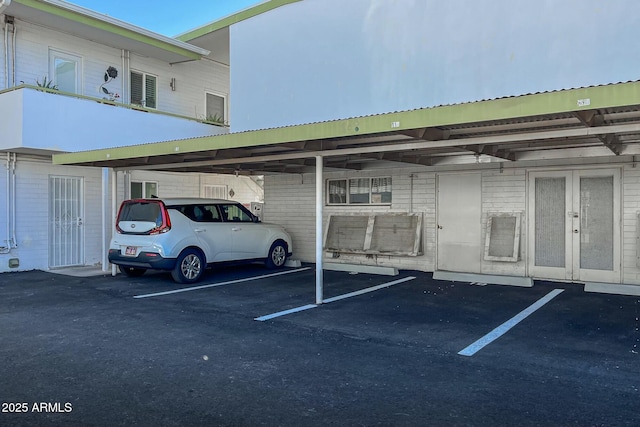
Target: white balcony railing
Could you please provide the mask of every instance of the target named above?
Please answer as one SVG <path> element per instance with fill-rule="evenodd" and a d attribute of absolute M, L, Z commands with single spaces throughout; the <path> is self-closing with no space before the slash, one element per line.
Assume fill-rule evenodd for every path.
<path fill-rule="evenodd" d="M 0 140 L 0 150 L 32 149 L 70 152 L 105 148 L 215 135 L 229 132 L 226 127 L 202 120 L 96 98 L 65 93 L 30 85 L 23 85 L 0 92 L 0 129 L 3 129 L 3 136 Z"/>

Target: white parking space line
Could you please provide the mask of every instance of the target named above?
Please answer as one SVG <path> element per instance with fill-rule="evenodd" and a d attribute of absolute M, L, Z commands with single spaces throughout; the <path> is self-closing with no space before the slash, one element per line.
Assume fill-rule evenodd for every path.
<path fill-rule="evenodd" d="M 472 356 L 480 350 L 503 335 L 516 325 L 564 291 L 563 289 L 555 289 L 520 313 L 496 328 L 486 335 L 464 349 L 457 353 L 460 355 L 467 356 Z"/>
<path fill-rule="evenodd" d="M 410 276 L 405 278 L 375 286 L 352 292 L 323 300 L 323 303 L 329 303 L 360 295 L 378 290 L 409 281 L 414 279 L 417 277 Z M 303 306 L 255 318 L 256 321 L 264 321 L 290 314 L 318 307 L 316 304 L 310 304 Z"/>
<path fill-rule="evenodd" d="M 405 278 L 383 284 L 376 286 L 349 293 L 326 299 L 323 300 L 323 303 L 329 303 L 348 298 L 360 295 L 371 292 L 405 282 L 415 279 L 416 278 L 412 276 L 410 276 Z"/>
<path fill-rule="evenodd" d="M 264 321 L 272 319 L 278 317 L 306 310 L 311 309 L 318 307 L 318 305 L 314 304 L 309 304 L 304 306 L 298 307 L 292 309 L 286 310 L 268 315 L 263 316 L 253 319 L 259 321 Z"/>
<path fill-rule="evenodd" d="M 310 269 L 310 267 L 301 268 L 258 276 L 218 283 L 197 286 L 193 287 L 177 289 L 169 291 L 133 296 L 133 298 L 138 299 L 162 296 L 204 289 L 251 281 L 266 278 L 289 274 L 305 271 Z"/>

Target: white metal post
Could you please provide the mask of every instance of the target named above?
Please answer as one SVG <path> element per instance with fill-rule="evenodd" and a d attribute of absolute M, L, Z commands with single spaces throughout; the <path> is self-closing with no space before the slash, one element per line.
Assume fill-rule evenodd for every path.
<path fill-rule="evenodd" d="M 101 206 L 102 216 L 101 220 L 102 224 L 102 272 L 108 272 L 108 249 L 110 234 L 107 225 L 108 212 L 110 212 L 108 193 L 109 189 L 109 169 L 104 167 L 102 169 L 102 189 Z"/>
<path fill-rule="evenodd" d="M 117 180 L 118 172 L 112 168 L 112 177 L 111 184 L 112 182 L 111 203 L 112 218 L 111 225 L 111 233 L 113 233 L 115 229 L 115 224 L 117 213 Z M 112 270 L 111 272 L 112 276 L 116 276 L 116 265 L 112 263 Z"/>
<path fill-rule="evenodd" d="M 316 156 L 316 304 L 322 304 L 323 300 L 323 187 L 323 156 Z"/>

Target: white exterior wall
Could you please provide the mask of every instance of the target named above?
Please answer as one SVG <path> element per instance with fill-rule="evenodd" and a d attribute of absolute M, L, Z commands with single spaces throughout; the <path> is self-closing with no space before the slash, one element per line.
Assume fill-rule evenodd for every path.
<path fill-rule="evenodd" d="M 128 70 L 123 69 L 123 62 L 121 50 L 31 24 L 16 19 L 17 38 L 16 71 L 16 86 L 22 83 L 35 85 L 37 80 L 42 81 L 43 76 L 51 77 L 49 67 L 49 50 L 53 49 L 82 57 L 82 95 L 101 98 L 105 95 L 98 89 L 104 81 L 104 74 L 109 65 L 118 69 L 118 77 L 106 85 L 108 89 L 121 95 L 129 93 L 128 84 Z M 225 66 L 206 59 L 172 65 L 162 61 L 137 55 L 133 51 L 130 55 L 130 69 L 141 71 L 157 76 L 157 110 L 201 119 L 205 119 L 205 90 L 225 95 L 229 92 L 229 69 Z M 176 78 L 176 91 L 172 91 L 169 85 L 171 78 Z M 128 98 L 120 98 L 119 102 L 130 103 Z M 0 88 L 4 88 L 4 78 L 1 79 Z M 1 68 L 4 69 L 4 54 Z"/>
<path fill-rule="evenodd" d="M 84 265 L 95 265 L 101 263 L 102 252 L 101 245 L 102 238 L 101 229 L 102 213 L 101 209 L 102 181 L 101 169 L 69 166 L 53 166 L 49 159 L 18 155 L 16 166 L 16 234 L 17 247 L 7 254 L 0 254 L 0 272 L 38 269 L 47 270 L 49 266 L 49 199 L 49 176 L 64 176 L 83 177 L 84 213 L 83 217 L 84 239 Z M 0 204 L 3 208 L 0 218 L 0 246 L 5 246 L 6 232 L 6 160 L 0 163 Z M 8 264 L 10 258 L 18 258 L 20 262 L 19 269 L 9 269 Z"/>
<path fill-rule="evenodd" d="M 482 247 L 484 247 L 486 236 L 486 225 L 490 213 L 521 213 L 519 256 L 519 262 L 500 262 L 484 260 L 484 255 L 481 264 L 481 272 L 487 274 L 519 276 L 526 276 L 527 237 L 526 206 L 527 187 L 526 182 L 526 169 L 507 169 L 502 172 L 491 170 L 482 172 Z"/>
<path fill-rule="evenodd" d="M 158 183 L 158 197 L 164 198 L 175 197 L 203 197 L 203 186 L 208 185 L 226 185 L 228 190 L 233 190 L 234 196 L 227 195 L 226 199 L 235 201 L 248 205 L 252 202 L 262 202 L 264 198 L 264 190 L 250 178 L 245 176 L 214 174 L 180 173 L 145 171 L 129 171 L 129 181 L 153 181 Z M 118 200 L 122 200 L 124 196 L 125 181 L 124 174 L 120 173 L 118 178 L 119 186 Z"/>
<path fill-rule="evenodd" d="M 640 230 L 638 222 L 638 213 L 640 213 L 640 167 L 626 164 L 623 169 L 622 180 L 623 203 L 622 210 L 622 247 L 623 282 L 629 284 L 636 284 L 640 285 L 640 269 L 638 265 L 639 252 L 638 248 L 640 244 L 639 235 Z"/>
<path fill-rule="evenodd" d="M 379 255 L 369 258 L 363 255 L 340 254 L 338 259 L 330 259 L 332 254 L 326 253 L 324 257 L 332 262 L 352 263 L 385 266 L 394 266 L 399 268 L 431 271 L 435 268 L 436 202 L 435 173 L 418 169 L 401 168 L 403 169 L 331 173 L 324 173 L 324 179 L 379 177 L 391 176 L 393 192 L 391 206 L 347 206 L 325 205 L 323 209 L 323 224 L 326 229 L 328 216 L 332 214 L 349 213 L 380 212 L 386 213 L 401 212 L 421 213 L 423 217 L 423 255 L 412 257 L 406 257 Z M 263 213 L 265 221 L 283 225 L 292 236 L 294 249 L 294 258 L 307 262 L 315 262 L 315 174 L 289 175 L 265 175 L 265 202 Z M 413 178 L 413 193 L 411 193 L 412 183 Z"/>
<path fill-rule="evenodd" d="M 640 36 L 637 20 L 640 4 L 635 0 L 604 1 L 600 0 L 529 1 L 523 0 L 405 0 L 306 0 L 289 4 L 233 25 L 231 31 L 233 132 L 338 119 L 546 91 L 635 80 L 640 63 L 640 46 L 635 42 Z"/>
<path fill-rule="evenodd" d="M 390 266 L 402 269 L 411 269 L 434 272 L 437 246 L 436 219 L 436 194 L 435 173 L 429 170 L 398 168 L 399 169 L 335 173 L 325 173 L 324 179 L 387 176 L 392 176 L 392 206 L 324 206 L 324 224 L 326 228 L 328 215 L 333 213 L 388 212 L 420 212 L 424 214 L 423 231 L 423 241 L 424 255 L 415 257 L 381 256 L 370 258 L 364 255 L 353 255 L 341 254 L 338 259 L 331 259 L 331 254 L 325 252 L 325 261 Z M 265 198 L 264 215 L 265 221 L 282 224 L 292 234 L 294 247 L 294 258 L 307 262 L 315 262 L 315 174 L 298 175 L 277 175 L 265 176 Z M 492 275 L 527 276 L 528 239 L 532 238 L 527 229 L 528 219 L 528 172 L 547 170 L 541 168 L 506 168 L 501 172 L 495 169 L 482 169 L 482 224 L 481 245 L 484 249 L 488 214 L 522 212 L 519 254 L 518 262 L 481 261 L 479 273 Z M 638 217 L 640 210 L 640 166 L 626 165 L 610 165 L 610 167 L 623 167 L 621 191 L 622 239 L 622 283 L 640 285 L 640 268 L 638 264 L 638 235 L 640 228 Z M 410 174 L 414 179 L 413 196 L 410 192 Z M 590 169 L 586 166 L 579 169 Z"/>

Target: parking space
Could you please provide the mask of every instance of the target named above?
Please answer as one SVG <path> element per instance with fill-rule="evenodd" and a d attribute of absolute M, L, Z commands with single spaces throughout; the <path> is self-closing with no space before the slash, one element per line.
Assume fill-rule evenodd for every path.
<path fill-rule="evenodd" d="M 315 307 L 314 266 L 274 272 L 258 265 L 212 269 L 197 286 L 176 285 L 168 274 L 156 273 L 133 279 L 120 275 L 116 277 L 73 278 L 39 272 L 0 275 L 0 320 L 2 327 L 0 402 L 28 402 L 29 413 L 0 413 L 0 423 L 32 425 L 125 425 L 356 425 L 638 425 L 640 418 L 634 406 L 640 396 L 638 362 L 640 300 L 635 297 L 583 293 L 582 286 L 538 281 L 533 288 L 486 286 L 432 280 L 430 274 L 411 271 L 393 277 L 325 271 L 325 304 Z M 471 354 L 458 354 L 505 324 L 512 326 Z M 42 402 L 59 403 L 60 411 L 34 412 L 31 405 Z M 73 411 L 63 411 L 67 402 Z"/>

